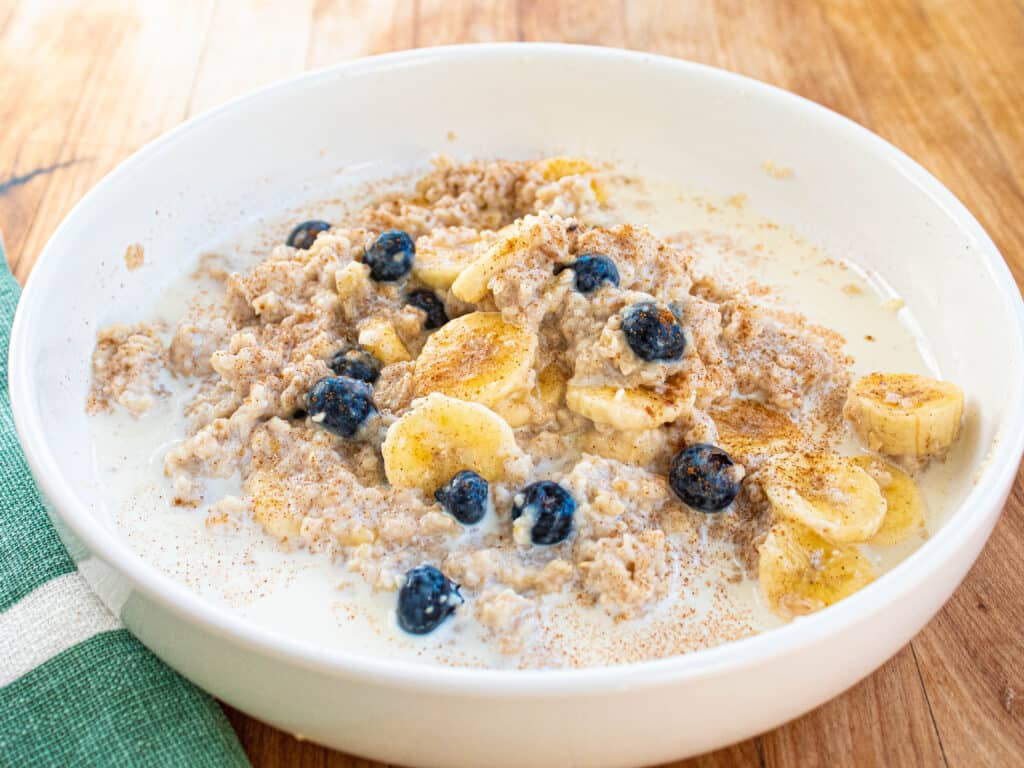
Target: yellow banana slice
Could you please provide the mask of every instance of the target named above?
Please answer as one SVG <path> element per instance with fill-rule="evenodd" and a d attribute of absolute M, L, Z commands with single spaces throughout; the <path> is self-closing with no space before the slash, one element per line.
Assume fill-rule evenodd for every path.
<path fill-rule="evenodd" d="M 370 318 L 361 325 L 358 336 L 358 344 L 371 353 L 385 365 L 400 362 L 410 361 L 412 357 L 392 324 L 381 318 Z"/>
<path fill-rule="evenodd" d="M 294 495 L 276 478 L 258 469 L 246 480 L 246 487 L 252 498 L 254 519 L 260 524 L 266 533 L 284 542 L 292 541 L 298 537 L 303 519 L 293 503 Z"/>
<path fill-rule="evenodd" d="M 641 430 L 652 429 L 675 420 L 687 409 L 690 403 L 675 396 L 672 392 L 662 394 L 646 389 L 627 389 L 610 386 L 577 386 L 569 384 L 566 390 L 566 402 L 569 408 L 597 423 L 609 425 L 621 430 Z"/>
<path fill-rule="evenodd" d="M 508 423 L 511 427 L 515 428 L 526 425 L 533 420 L 534 412 L 530 399 L 527 397 L 521 397 L 515 399 L 505 400 L 498 403 L 493 406 L 493 410 Z"/>
<path fill-rule="evenodd" d="M 464 302 L 478 303 L 487 295 L 488 285 L 491 279 L 519 261 L 521 251 L 529 246 L 526 237 L 517 231 L 513 232 L 494 243 L 478 258 L 462 270 L 451 286 L 452 293 Z"/>
<path fill-rule="evenodd" d="M 506 400 L 514 400 L 533 386 L 533 368 L 538 342 L 533 332 L 502 320 L 500 313 L 476 312 L 453 319 L 429 337 L 415 364 L 413 382 L 416 395 L 421 396 L 436 392 L 494 407 Z"/>
<path fill-rule="evenodd" d="M 887 511 L 882 525 L 868 543 L 873 545 L 886 546 L 898 544 L 913 536 L 924 537 L 926 533 L 924 518 L 924 504 L 917 486 L 908 474 L 890 464 L 872 456 L 857 456 L 853 461 L 870 475 L 879 486 L 887 504 Z"/>
<path fill-rule="evenodd" d="M 804 439 L 795 423 L 784 414 L 759 402 L 750 400 L 732 400 L 727 403 L 713 407 L 709 412 L 716 425 L 718 433 L 718 445 L 734 457 L 763 456 L 794 452 Z"/>
<path fill-rule="evenodd" d="M 831 541 L 842 543 L 866 541 L 876 534 L 885 519 L 886 504 L 878 485 L 867 472 L 847 457 L 830 454 L 794 454 L 769 461 L 760 473 L 760 483 L 777 516 L 798 522 Z"/>
<path fill-rule="evenodd" d="M 373 290 L 369 267 L 361 262 L 352 262 L 335 272 L 335 283 L 340 302 L 340 307 L 343 317 L 350 321 L 355 321 L 364 313 L 368 298 Z"/>
<path fill-rule="evenodd" d="M 944 453 L 958 437 L 963 410 L 964 398 L 962 390 L 952 383 L 939 381 L 915 374 L 873 373 L 859 379 L 851 386 L 844 410 L 844 414 L 865 446 L 870 450 L 893 456 L 934 456 Z"/>
<path fill-rule="evenodd" d="M 581 158 L 559 156 L 546 159 L 538 163 L 537 166 L 546 181 L 556 181 L 569 176 L 591 174 L 598 170 L 589 162 Z M 590 184 L 598 203 L 603 205 L 607 200 L 607 190 L 602 180 L 596 177 L 590 179 Z"/>
<path fill-rule="evenodd" d="M 447 290 L 455 281 L 460 273 L 481 255 L 477 249 L 487 235 L 482 235 L 480 231 L 464 227 L 449 227 L 444 230 L 418 239 L 416 245 L 416 257 L 413 267 L 413 274 L 427 285 L 438 290 Z M 486 239 L 494 239 L 492 235 Z"/>
<path fill-rule="evenodd" d="M 568 176 L 585 174 L 595 171 L 594 166 L 585 159 L 565 156 L 556 156 L 538 162 L 536 167 L 547 181 L 555 181 Z"/>
<path fill-rule="evenodd" d="M 418 487 L 429 496 L 458 472 L 465 469 L 473 470 L 492 483 L 503 478 L 506 459 L 521 455 L 510 426 L 500 417 L 482 405 L 436 393 L 416 402 L 412 409 L 390 426 L 382 446 L 385 473 L 391 485 L 398 487 Z"/>
<path fill-rule="evenodd" d="M 670 454 L 666 430 L 654 429 L 652 430 L 628 431 L 616 430 L 605 432 L 594 430 L 583 435 L 580 440 L 579 447 L 584 452 L 646 468 L 660 458 Z"/>
<path fill-rule="evenodd" d="M 842 545 L 829 542 L 811 530 L 796 523 L 780 521 L 771 527 L 767 537 L 759 548 L 758 578 L 761 590 L 773 611 L 786 618 L 813 612 L 833 604 L 859 590 L 876 578 L 871 564 L 855 545 Z"/>
<path fill-rule="evenodd" d="M 554 363 L 545 367 L 538 375 L 538 393 L 541 400 L 548 405 L 560 405 L 565 397 L 566 385 L 569 377 L 561 367 Z"/>

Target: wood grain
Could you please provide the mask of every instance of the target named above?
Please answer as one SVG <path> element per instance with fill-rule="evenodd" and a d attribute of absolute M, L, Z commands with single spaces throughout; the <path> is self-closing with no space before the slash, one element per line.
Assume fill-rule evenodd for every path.
<path fill-rule="evenodd" d="M 549 40 L 629 47 L 697 60 L 772 82 L 827 105 L 878 132 L 927 166 L 965 202 L 991 233 L 1020 283 L 1024 277 L 1024 4 L 1012 0 L 841 0 L 748 2 L 744 0 L 296 0 L 292 2 L 204 0 L 0 0 L 0 224 L 13 270 L 23 281 L 47 237 L 82 194 L 131 151 L 192 114 L 281 77 L 360 56 L 418 46 L 497 40 Z M 1024 763 L 1024 596 L 1017 573 L 1024 559 L 1024 490 L 1019 482 L 987 549 L 953 599 L 910 645 L 864 682 L 803 718 L 742 744 L 677 765 L 708 767 L 826 765 L 954 766 L 1015 765 Z M 234 711 L 227 712 L 255 766 L 371 767 L 375 765 L 301 741 Z"/>

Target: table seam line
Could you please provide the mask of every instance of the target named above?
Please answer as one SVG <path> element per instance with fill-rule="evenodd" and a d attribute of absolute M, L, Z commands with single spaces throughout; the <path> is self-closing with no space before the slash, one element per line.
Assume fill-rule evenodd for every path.
<path fill-rule="evenodd" d="M 949 762 L 945 750 L 940 729 L 931 704 L 929 692 L 922 673 L 920 663 L 913 642 L 909 644 L 917 673 L 933 728 L 935 735 L 943 761 L 944 765 L 949 768 Z"/>

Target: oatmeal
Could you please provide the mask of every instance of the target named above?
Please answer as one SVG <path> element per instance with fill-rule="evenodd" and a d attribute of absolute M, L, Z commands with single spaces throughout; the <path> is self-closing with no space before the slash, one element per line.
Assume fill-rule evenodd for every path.
<path fill-rule="evenodd" d="M 114 404 L 120 405 L 134 415 L 139 415 L 153 407 L 157 400 L 169 393 L 163 382 L 169 354 L 158 334 L 158 328 L 147 322 L 132 326 L 120 324 L 102 329 L 97 336 L 97 342 L 92 359 L 93 384 L 86 409 L 93 414 L 108 409 Z"/>
<path fill-rule="evenodd" d="M 345 615 L 346 632 L 446 663 L 533 667 L 610 663 L 685 652 L 742 637 L 843 599 L 924 539 L 926 502 L 916 484 L 956 441 L 964 400 L 956 387 L 918 374 L 867 374 L 844 335 L 803 315 L 754 268 L 758 255 L 721 233 L 648 228 L 626 217 L 645 184 L 583 160 L 558 158 L 537 162 L 453 163 L 444 159 L 411 186 L 376 192 L 369 205 L 333 221 L 306 220 L 246 269 L 210 252 L 193 278 L 204 287 L 168 324 L 114 325 L 98 335 L 90 411 L 124 408 L 138 423 L 163 418 L 173 441 L 160 455 L 166 513 L 205 523 L 191 532 L 226 561 L 232 552 L 257 575 L 259 556 L 329 572 L 340 592 L 309 610 Z M 878 315 L 896 322 L 850 275 L 838 275 L 835 301 L 875 303 Z M 906 359 L 919 359 L 909 336 L 897 346 Z M 728 206 L 732 216 L 745 216 L 746 204 Z"/>
<path fill-rule="evenodd" d="M 145 255 L 143 247 L 139 243 L 135 243 L 128 246 L 125 251 L 124 258 L 126 267 L 131 271 L 135 270 L 143 266 L 145 262 Z"/>

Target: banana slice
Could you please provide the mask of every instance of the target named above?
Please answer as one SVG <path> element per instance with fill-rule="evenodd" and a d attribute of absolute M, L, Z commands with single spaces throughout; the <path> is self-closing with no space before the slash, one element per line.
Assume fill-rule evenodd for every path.
<path fill-rule="evenodd" d="M 506 400 L 515 400 L 533 386 L 533 366 L 538 344 L 537 336 L 529 330 L 504 322 L 499 313 L 475 312 L 450 321 L 430 336 L 415 364 L 413 382 L 416 395 L 421 397 L 434 391 L 493 407 Z"/>
<path fill-rule="evenodd" d="M 876 534 L 885 519 L 886 504 L 878 485 L 867 472 L 847 457 L 829 454 L 802 455 L 794 454 L 769 461 L 760 474 L 760 484 L 777 515 L 802 524 L 831 541 L 842 543 L 866 541 Z"/>
<path fill-rule="evenodd" d="M 391 322 L 380 318 L 370 318 L 361 325 L 358 336 L 358 344 L 386 365 L 399 362 L 411 361 L 412 357 Z"/>
<path fill-rule="evenodd" d="M 533 421 L 534 411 L 530 398 L 526 396 L 511 400 L 505 400 L 494 405 L 493 410 L 508 423 L 510 427 L 516 428 L 527 424 Z"/>
<path fill-rule="evenodd" d="M 607 432 L 594 430 L 584 434 L 580 439 L 579 446 L 582 451 L 618 461 L 643 467 L 648 467 L 662 457 L 670 455 L 666 430 L 655 429 L 635 431 L 614 430 Z"/>
<path fill-rule="evenodd" d="M 796 424 L 786 415 L 759 402 L 750 400 L 732 400 L 727 403 L 713 407 L 709 412 L 718 430 L 718 444 L 732 456 L 765 456 L 794 452 L 804 438 Z"/>
<path fill-rule="evenodd" d="M 353 321 L 360 317 L 364 310 L 370 295 L 373 290 L 369 267 L 361 262 L 352 262 L 335 272 L 335 283 L 340 302 L 340 307 L 343 317 L 349 321 Z"/>
<path fill-rule="evenodd" d="M 553 363 L 545 367 L 538 375 L 538 393 L 541 401 L 547 404 L 556 406 L 561 404 L 565 396 L 566 386 L 569 377 L 561 367 Z"/>
<path fill-rule="evenodd" d="M 451 287 L 460 273 L 480 256 L 479 245 L 494 237 L 474 229 L 463 227 L 449 227 L 442 231 L 419 238 L 416 244 L 416 257 L 413 267 L 413 274 L 427 285 L 435 289 L 444 291 Z"/>
<path fill-rule="evenodd" d="M 875 457 L 865 455 L 856 457 L 852 460 L 870 475 L 879 486 L 887 504 L 887 511 L 882 525 L 868 543 L 873 545 L 888 546 L 897 544 L 913 536 L 924 537 L 926 533 L 924 521 L 924 503 L 916 485 L 911 477 L 901 470 Z"/>
<path fill-rule="evenodd" d="M 246 487 L 252 498 L 254 517 L 266 533 L 285 542 L 298 538 L 303 518 L 293 506 L 294 495 L 277 479 L 262 471 L 257 470 L 247 480 Z"/>
<path fill-rule="evenodd" d="M 418 487 L 429 496 L 458 472 L 465 469 L 473 470 L 491 482 L 502 480 L 506 460 L 520 454 L 511 428 L 503 419 L 484 406 L 436 393 L 416 402 L 412 409 L 390 426 L 382 446 L 385 474 L 393 487 Z"/>
<path fill-rule="evenodd" d="M 538 162 L 536 167 L 547 181 L 555 181 L 568 176 L 585 174 L 595 171 L 594 166 L 585 159 L 565 156 L 556 156 Z"/>
<path fill-rule="evenodd" d="M 896 456 L 934 456 L 944 453 L 957 438 L 963 411 L 964 398 L 962 390 L 952 383 L 939 381 L 915 374 L 872 373 L 859 379 L 850 388 L 844 412 L 859 437 L 869 450 Z"/>
<path fill-rule="evenodd" d="M 589 162 L 581 158 L 559 156 L 546 159 L 538 163 L 537 166 L 546 181 L 556 181 L 569 176 L 576 176 L 594 173 L 598 170 Z M 590 185 L 598 204 L 604 204 L 607 200 L 607 190 L 602 180 L 598 178 L 591 178 Z"/>
<path fill-rule="evenodd" d="M 452 293 L 464 302 L 478 303 L 487 295 L 488 285 L 491 279 L 519 261 L 521 251 L 529 246 L 524 234 L 514 232 L 492 244 L 482 255 L 461 271 L 451 286 Z"/>
<path fill-rule="evenodd" d="M 613 386 L 577 386 L 569 384 L 566 390 L 566 402 L 569 408 L 597 423 L 609 425 L 621 430 L 643 430 L 652 429 L 674 421 L 692 405 L 693 395 L 688 398 L 681 398 L 674 392 L 658 393 L 651 390 L 618 388 Z"/>
<path fill-rule="evenodd" d="M 796 523 L 781 521 L 773 525 L 765 541 L 760 545 L 758 575 L 760 587 L 772 610 L 786 618 L 813 612 L 833 604 L 852 594 L 872 581 L 876 577 L 872 565 L 856 546 L 831 543 L 811 530 Z"/>

